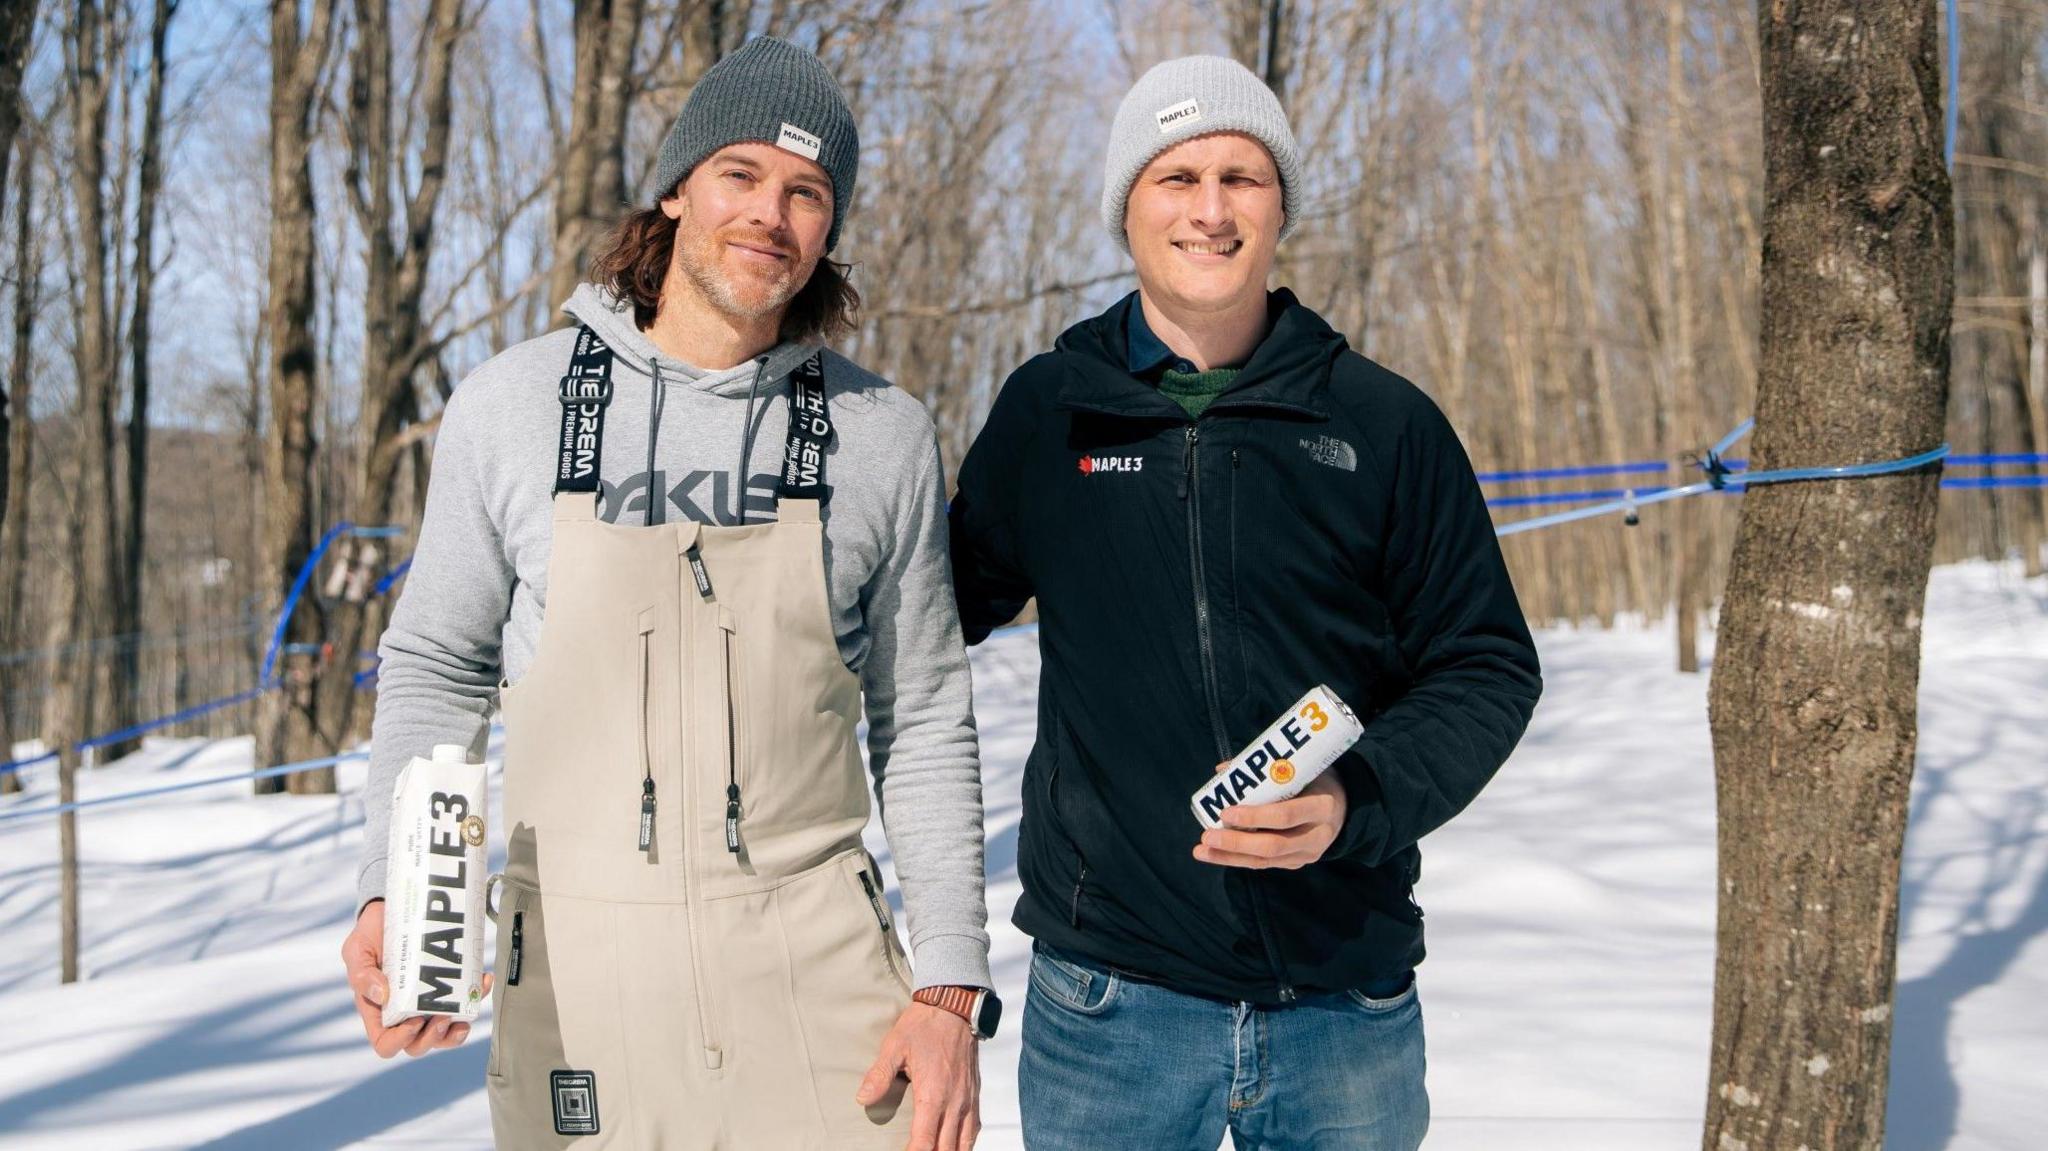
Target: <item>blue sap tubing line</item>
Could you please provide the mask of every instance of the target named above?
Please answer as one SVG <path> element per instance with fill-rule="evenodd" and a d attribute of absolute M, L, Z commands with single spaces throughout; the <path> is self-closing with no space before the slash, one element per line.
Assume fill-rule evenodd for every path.
<path fill-rule="evenodd" d="M 1618 464 L 1592 465 L 1480 473 L 1475 477 L 1482 483 L 1505 482 L 1628 474 L 1651 473 L 1661 474 L 1669 470 L 1670 464 L 1660 461 L 1638 461 Z"/>
<path fill-rule="evenodd" d="M 122 793 L 64 804 L 0 811 L 0 823 L 150 797 L 232 782 L 267 778 L 300 772 L 365 757 L 366 752 L 350 752 L 341 755 L 275 766 L 262 769 Z"/>
<path fill-rule="evenodd" d="M 1708 467 L 1714 478 L 1707 481 L 1668 489 L 1633 498 L 1626 497 L 1587 507 L 1519 521 L 1497 527 L 1497 536 L 1507 536 L 1720 490 L 1742 490 L 1749 486 L 1806 480 L 1856 478 L 1910 471 L 1941 460 L 1951 450 L 1947 444 L 1913 456 L 1875 463 L 1821 467 L 1779 469 L 1728 476 L 1718 458 L 1752 429 L 1755 421 L 1747 420 L 1714 446 L 1708 453 Z"/>
<path fill-rule="evenodd" d="M 320 539 L 297 574 L 282 606 L 261 666 L 260 681 L 268 684 L 273 677 L 275 665 L 293 612 L 321 558 L 338 536 L 351 530 L 353 525 L 343 522 L 334 525 Z"/>
<path fill-rule="evenodd" d="M 262 667 L 258 688 L 193 706 L 178 712 L 90 738 L 75 745 L 78 751 L 108 745 L 257 697 L 276 686 L 274 676 L 275 662 L 279 652 L 308 646 L 317 651 L 317 645 L 284 645 L 283 640 L 290 618 L 320 560 L 335 538 L 345 533 L 361 538 L 392 538 L 403 534 L 403 528 L 394 526 L 360 527 L 344 522 L 335 525 L 325 533 L 299 571 L 281 609 Z M 0 762 L 0 775 L 56 759 L 58 752 L 49 752 L 18 761 Z M 387 589 L 391 581 L 411 563 L 409 559 L 400 569 L 387 576 L 377 587 L 379 594 Z"/>
<path fill-rule="evenodd" d="M 2002 454 L 1970 455 L 1951 455 L 1945 462 L 1945 466 L 1973 466 L 1992 467 L 2009 465 L 2048 464 L 2048 453 L 2006 453 Z"/>
<path fill-rule="evenodd" d="M 1626 501 L 1633 494 L 1638 505 L 1647 502 L 1643 497 L 1667 490 L 1663 487 L 1648 487 L 1637 489 L 1605 489 L 1547 493 L 1510 497 L 1496 497 L 1487 501 L 1488 507 L 1508 507 L 1606 500 Z M 1941 482 L 1942 489 L 1974 489 L 2048 487 L 2048 475 L 1944 477 Z M 1723 491 L 1733 494 L 1739 492 L 1739 482 L 1733 482 Z"/>
<path fill-rule="evenodd" d="M 276 660 L 283 646 L 290 619 L 320 560 L 336 538 L 345 533 L 360 538 L 392 538 L 403 534 L 403 527 L 390 525 L 365 527 L 345 522 L 334 524 L 320 539 L 297 574 L 283 604 L 261 667 L 261 683 L 270 683 L 274 676 Z M 388 586 L 388 579 L 378 585 L 379 593 Z"/>
<path fill-rule="evenodd" d="M 1640 503 L 1641 497 L 1667 490 L 1667 485 L 1632 489 L 1604 489 L 1564 492 L 1541 493 L 1528 495 L 1490 498 L 1486 502 L 1489 507 L 1509 507 L 1576 502 L 1591 500 L 1627 500 L 1633 493 Z"/>
<path fill-rule="evenodd" d="M 2040 487 L 2048 486 L 2048 475 L 1992 475 L 1968 477 L 1945 477 L 1942 481 L 1942 488 L 1974 489 Z"/>
<path fill-rule="evenodd" d="M 1633 474 L 1660 474 L 1669 470 L 1672 465 L 1659 461 L 1634 461 L 1618 464 L 1606 464 L 1477 473 L 1476 478 L 1481 484 Z M 1995 454 L 1951 455 L 1945 458 L 1946 467 L 1991 467 L 2037 465 L 2048 465 L 2048 453 L 1999 453 Z M 1725 458 L 1721 463 L 1731 472 L 1746 469 L 1747 460 Z M 403 566 L 386 579 L 396 578 L 404 570 Z M 1722 443 L 1732 445 L 1732 438 Z"/>
<path fill-rule="evenodd" d="M 373 598 L 380 597 L 388 592 L 391 587 L 408 572 L 413 559 L 408 558 L 390 571 L 380 580 L 373 590 L 372 594 Z"/>
<path fill-rule="evenodd" d="M 337 755 L 156 787 L 148 788 L 64 804 L 0 811 L 0 823 L 152 797 L 217 785 L 287 775 L 369 757 L 367 751 L 352 751 Z M 501 729 L 494 723 L 491 728 L 493 735 Z"/>
<path fill-rule="evenodd" d="M 90 738 L 75 745 L 78 750 L 110 745 L 144 733 L 181 722 L 255 698 L 267 691 L 267 686 L 202 703 L 172 714 Z M 0 775 L 59 758 L 58 753 L 53 751 L 25 759 L 0 763 Z"/>

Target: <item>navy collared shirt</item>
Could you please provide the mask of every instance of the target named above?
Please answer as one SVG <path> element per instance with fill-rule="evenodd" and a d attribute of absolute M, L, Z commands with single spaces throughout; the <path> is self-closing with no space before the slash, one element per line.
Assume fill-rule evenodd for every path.
<path fill-rule="evenodd" d="M 1128 311 L 1126 324 L 1127 364 L 1134 377 L 1156 381 L 1159 375 L 1168 369 L 1185 374 L 1194 374 L 1199 371 L 1191 361 L 1174 353 L 1150 328 L 1143 316 L 1141 304 L 1134 299 Z"/>

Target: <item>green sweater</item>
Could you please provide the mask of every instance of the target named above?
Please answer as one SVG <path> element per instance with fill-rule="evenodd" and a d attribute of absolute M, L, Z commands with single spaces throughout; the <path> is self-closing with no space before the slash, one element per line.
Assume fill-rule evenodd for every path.
<path fill-rule="evenodd" d="M 1226 389 L 1239 373 L 1239 368 L 1216 368 L 1205 372 L 1183 373 L 1168 369 L 1161 375 L 1159 390 L 1180 405 L 1192 417 L 1198 417 L 1214 399 Z"/>

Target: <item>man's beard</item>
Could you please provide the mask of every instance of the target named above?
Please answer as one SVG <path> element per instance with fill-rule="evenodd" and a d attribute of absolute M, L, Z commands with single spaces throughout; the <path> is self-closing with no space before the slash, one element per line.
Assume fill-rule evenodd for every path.
<path fill-rule="evenodd" d="M 768 234 L 729 228 L 724 234 L 708 233 L 699 228 L 687 206 L 678 221 L 676 250 L 678 263 L 703 297 L 722 313 L 745 320 L 755 320 L 781 312 L 802 287 L 799 259 L 787 243 Z M 771 278 L 752 278 L 736 283 L 724 273 L 721 263 L 728 241 L 780 251 L 787 257 L 784 266 Z"/>

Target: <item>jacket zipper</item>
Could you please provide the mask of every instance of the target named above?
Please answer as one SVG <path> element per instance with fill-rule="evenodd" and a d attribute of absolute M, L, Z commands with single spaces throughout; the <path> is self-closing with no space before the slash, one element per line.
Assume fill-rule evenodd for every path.
<path fill-rule="evenodd" d="M 900 975 L 891 939 L 892 929 L 882 892 L 881 881 L 878 870 L 872 880 L 865 866 L 855 869 L 873 911 L 881 931 L 883 956 L 886 965 L 892 974 Z"/>
<path fill-rule="evenodd" d="M 886 934 L 891 930 L 885 907 L 875 884 L 870 878 L 865 868 L 858 868 L 857 872 L 861 885 L 872 908 L 881 931 Z"/>
<path fill-rule="evenodd" d="M 690 977 L 701 1035 L 701 1057 L 705 1068 L 716 1070 L 722 1067 L 722 1049 L 713 1032 L 701 945 L 703 926 L 699 905 L 703 897 L 697 860 L 697 787 L 691 785 L 690 763 L 686 752 L 681 790 L 684 803 L 682 840 Z M 686 679 L 691 675 L 691 662 L 688 657 L 704 608 L 690 610 L 685 596 L 681 629 L 681 666 Z M 684 566 L 694 572 L 701 572 L 701 562 L 694 544 L 686 553 L 690 562 Z M 708 580 L 698 586 L 700 599 L 709 600 Z M 686 682 L 683 687 L 686 692 L 694 685 Z"/>
<path fill-rule="evenodd" d="M 639 698 L 639 747 L 643 770 L 643 784 L 638 823 L 637 849 L 643 853 L 651 853 L 656 810 L 656 786 L 651 769 L 651 744 L 649 726 L 651 661 L 651 626 L 643 619 L 639 635 L 640 672 L 638 688 Z"/>
<path fill-rule="evenodd" d="M 517 986 L 520 980 L 523 963 L 523 911 L 514 911 L 512 924 L 510 950 L 505 981 L 508 986 Z"/>
<path fill-rule="evenodd" d="M 726 744 L 728 776 L 724 830 L 726 849 L 734 855 L 740 851 L 739 825 L 741 806 L 741 791 L 737 781 L 737 727 L 736 698 L 738 679 L 735 663 L 734 629 L 727 626 L 722 611 L 720 624 L 724 647 L 724 656 L 727 740 Z"/>
<path fill-rule="evenodd" d="M 1070 897 L 1070 926 L 1079 927 L 1079 908 L 1088 871 L 1087 863 L 1078 846 L 1057 812 L 1057 782 L 1062 764 L 1056 759 L 1049 774 L 1047 787 L 1048 793 L 1049 812 L 1059 829 L 1061 837 L 1073 848 L 1077 863 L 1077 878 Z"/>
<path fill-rule="evenodd" d="M 1199 423 L 1186 425 L 1184 444 L 1184 467 L 1180 494 L 1186 504 L 1190 558 L 1190 572 L 1196 615 L 1198 644 L 1205 696 L 1219 763 L 1233 756 L 1224 724 L 1214 661 L 1210 608 L 1206 592 L 1201 536 L 1198 462 L 1199 458 Z M 1282 1003 L 1293 1002 L 1298 997 L 1287 976 L 1267 914 L 1263 892 L 1253 875 L 1244 876 L 1251 896 L 1253 918 L 1278 989 L 1278 997 Z"/>

